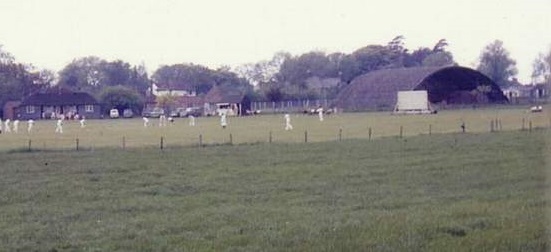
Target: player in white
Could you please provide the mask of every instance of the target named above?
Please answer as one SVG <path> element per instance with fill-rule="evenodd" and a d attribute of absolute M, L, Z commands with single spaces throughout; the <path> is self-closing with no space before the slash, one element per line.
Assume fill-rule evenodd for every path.
<path fill-rule="evenodd" d="M 30 119 L 27 121 L 27 132 L 30 133 L 31 133 L 34 123 L 34 120 Z"/>
<path fill-rule="evenodd" d="M 195 117 L 192 115 L 187 116 L 189 117 L 189 126 L 195 126 Z"/>
<path fill-rule="evenodd" d="M 292 130 L 293 128 L 293 126 L 291 124 L 291 118 L 289 114 L 287 112 L 284 116 L 286 124 L 285 126 L 285 130 Z"/>
<path fill-rule="evenodd" d="M 62 120 L 61 118 L 57 120 L 56 124 L 55 133 L 59 133 L 62 134 L 63 132 L 63 118 Z"/>
<path fill-rule="evenodd" d="M 11 123 L 10 119 L 6 119 L 4 123 L 4 129 L 6 133 L 10 133 L 11 131 L 11 127 L 10 123 Z"/>
<path fill-rule="evenodd" d="M 166 125 L 166 116 L 164 115 L 160 115 L 159 120 L 159 127 L 167 126 Z"/>
<path fill-rule="evenodd" d="M 18 133 L 18 130 L 19 120 L 15 120 L 13 124 L 13 129 L 14 133 Z"/>
<path fill-rule="evenodd" d="M 79 119 L 80 125 L 80 127 L 83 128 L 87 125 L 86 124 L 85 116 L 82 116 L 80 120 Z"/>
<path fill-rule="evenodd" d="M 225 113 L 221 113 L 221 117 L 220 122 L 223 129 L 225 129 L 227 126 L 227 122 L 226 113 L 224 112 Z"/>
<path fill-rule="evenodd" d="M 3 123 L 0 117 L 0 133 L 3 133 L 4 129 L 3 131 Z"/>
<path fill-rule="evenodd" d="M 144 127 L 148 127 L 149 123 L 149 119 L 145 117 L 141 118 L 143 119 L 143 125 Z"/>
<path fill-rule="evenodd" d="M 319 120 L 322 121 L 324 120 L 323 115 L 323 109 L 321 106 L 315 111 L 318 112 Z"/>

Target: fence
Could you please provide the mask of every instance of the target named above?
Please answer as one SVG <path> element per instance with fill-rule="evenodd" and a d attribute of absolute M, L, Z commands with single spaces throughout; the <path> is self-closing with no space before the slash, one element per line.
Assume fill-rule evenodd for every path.
<path fill-rule="evenodd" d="M 140 148 L 157 148 L 161 150 L 173 147 L 191 146 L 200 147 L 219 145 L 226 145 L 260 143 L 265 143 L 269 144 L 278 142 L 283 143 L 291 142 L 298 143 L 303 143 L 329 141 L 342 141 L 348 139 L 371 139 L 382 137 L 391 137 L 402 138 L 417 135 L 432 135 L 436 133 L 454 133 L 459 134 L 472 132 L 477 133 L 489 132 L 496 133 L 506 130 L 520 130 L 529 134 L 536 130 L 551 128 L 551 118 L 546 122 L 540 120 L 534 121 L 530 119 L 521 118 L 516 125 L 504 125 L 502 119 L 496 117 L 486 122 L 486 128 L 477 121 L 472 123 L 477 125 L 474 131 L 468 121 L 463 122 L 455 128 L 444 128 L 430 123 L 423 126 L 395 125 L 385 127 L 367 126 L 359 130 L 336 128 L 331 132 L 316 130 L 295 130 L 291 132 L 280 130 L 275 130 L 258 131 L 256 135 L 245 137 L 242 132 L 225 131 L 221 133 L 213 134 L 203 133 L 192 136 L 177 138 L 173 135 L 168 137 L 163 135 L 158 137 L 149 136 L 141 138 L 137 136 L 128 137 L 122 136 L 115 138 L 109 137 L 110 141 L 103 141 L 96 139 L 102 136 L 45 138 L 37 139 L 31 138 L 14 140 L 10 146 L 0 146 L 2 150 L 36 151 L 53 150 L 65 150 L 84 151 L 99 148 L 133 149 Z"/>
<path fill-rule="evenodd" d="M 267 113 L 294 112 L 300 112 L 321 106 L 327 109 L 333 104 L 333 100 L 324 99 L 312 100 L 307 99 L 305 100 L 292 100 L 273 102 L 251 102 L 251 110 L 256 111 L 261 111 Z"/>

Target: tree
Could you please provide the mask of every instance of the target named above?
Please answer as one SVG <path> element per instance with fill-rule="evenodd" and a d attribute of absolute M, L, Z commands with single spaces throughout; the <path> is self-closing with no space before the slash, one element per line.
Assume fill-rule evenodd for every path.
<path fill-rule="evenodd" d="M 58 85 L 70 88 L 74 90 L 79 90 L 95 94 L 101 93 L 102 89 L 111 86 L 120 85 L 130 87 L 143 96 L 149 86 L 149 79 L 144 66 L 137 67 L 133 67 L 128 63 L 121 60 L 107 61 L 94 56 L 87 57 L 76 59 L 62 69 L 59 73 L 59 78 Z"/>
<path fill-rule="evenodd" d="M 483 50 L 480 57 L 480 62 L 477 68 L 477 70 L 485 74 L 491 79 L 498 85 L 502 87 L 508 85 L 513 77 L 517 75 L 516 61 L 511 58 L 508 51 L 503 47 L 503 41 L 497 40 L 492 43 L 486 46 Z"/>
<path fill-rule="evenodd" d="M 143 101 L 141 95 L 136 91 L 128 87 L 120 85 L 103 88 L 99 96 L 100 100 L 104 107 L 107 111 L 113 108 L 117 109 L 121 114 L 124 109 L 131 109 L 135 112 L 141 112 L 143 105 Z"/>
<path fill-rule="evenodd" d="M 156 97 L 156 101 L 157 105 L 165 110 L 165 112 L 167 112 L 171 110 L 176 106 L 178 98 L 177 96 L 170 94 L 164 94 L 166 95 L 161 95 Z"/>
<path fill-rule="evenodd" d="M 540 53 L 534 61 L 533 63 L 533 67 L 532 78 L 534 83 L 541 82 L 549 84 L 551 84 L 551 47 L 548 52 L 544 54 L 545 53 Z"/>
<path fill-rule="evenodd" d="M 40 70 L 28 65 L 17 63 L 13 55 L 3 50 L 0 45 L 0 106 L 3 107 L 6 102 L 12 100 L 21 100 L 24 96 L 29 95 L 40 90 L 50 85 L 53 76 L 49 76 L 50 71 L 44 70 Z"/>

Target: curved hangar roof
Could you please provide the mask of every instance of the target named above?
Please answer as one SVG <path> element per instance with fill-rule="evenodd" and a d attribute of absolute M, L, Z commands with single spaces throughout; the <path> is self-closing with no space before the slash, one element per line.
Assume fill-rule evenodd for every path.
<path fill-rule="evenodd" d="M 483 103 L 502 103 L 507 102 L 507 98 L 503 94 L 501 90 L 493 81 L 483 74 L 475 70 L 468 68 L 456 66 L 450 66 L 446 67 L 421 67 L 378 70 L 359 76 L 352 81 L 345 89 L 341 91 L 337 97 L 336 105 L 347 110 L 363 110 L 368 109 L 389 110 L 395 107 L 398 91 L 423 90 L 427 90 L 430 103 L 464 104 Z"/>

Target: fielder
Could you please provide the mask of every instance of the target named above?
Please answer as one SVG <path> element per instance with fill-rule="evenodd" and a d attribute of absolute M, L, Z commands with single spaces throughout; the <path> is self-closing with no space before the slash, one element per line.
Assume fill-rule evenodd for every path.
<path fill-rule="evenodd" d="M 144 127 L 148 127 L 149 123 L 149 119 L 145 117 L 143 117 L 143 125 Z"/>
<path fill-rule="evenodd" d="M 80 127 L 83 128 L 87 125 L 86 124 L 85 118 L 83 115 L 82 117 L 79 121 L 80 123 Z"/>
<path fill-rule="evenodd" d="M 324 120 L 323 115 L 323 108 L 320 106 L 316 111 L 318 112 L 319 120 L 322 121 Z"/>
<path fill-rule="evenodd" d="M 10 133 L 11 131 L 10 119 L 6 119 L 5 123 L 4 124 L 4 128 L 6 133 Z"/>
<path fill-rule="evenodd" d="M 59 133 L 62 134 L 63 132 L 63 119 L 58 119 L 56 124 L 55 133 Z"/>
<path fill-rule="evenodd" d="M 285 130 L 292 130 L 293 128 L 293 127 L 290 122 L 291 122 L 291 119 L 289 114 L 287 112 L 284 116 L 286 124 L 285 126 Z"/>
<path fill-rule="evenodd" d="M 19 120 L 15 120 L 13 124 L 13 129 L 14 133 L 18 133 L 18 130 Z"/>
<path fill-rule="evenodd" d="M 189 126 L 195 126 L 195 117 L 192 115 L 187 116 L 189 117 Z"/>
<path fill-rule="evenodd" d="M 27 132 L 30 133 L 31 133 L 34 123 L 34 120 L 30 119 L 27 121 Z"/>
<path fill-rule="evenodd" d="M 227 126 L 227 122 L 226 113 L 222 113 L 221 116 L 220 122 L 223 129 L 225 129 Z"/>

